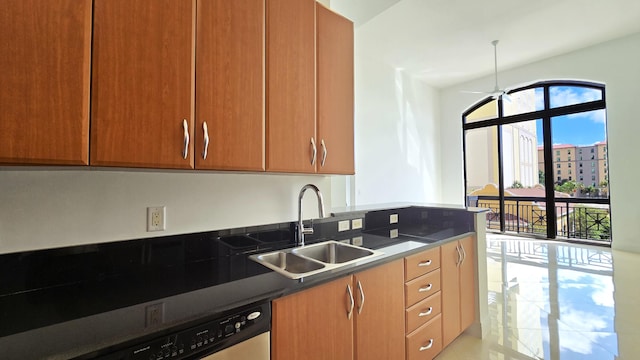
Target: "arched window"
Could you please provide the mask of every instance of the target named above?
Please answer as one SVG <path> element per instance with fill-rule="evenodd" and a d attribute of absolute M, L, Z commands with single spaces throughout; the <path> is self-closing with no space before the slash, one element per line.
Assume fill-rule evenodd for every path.
<path fill-rule="evenodd" d="M 470 198 L 478 199 L 477 205 L 492 208 L 492 214 L 488 226 L 493 230 L 522 232 L 551 238 L 562 237 L 601 241 L 610 240 L 607 157 L 605 84 L 580 81 L 542 81 L 515 89 L 497 98 L 488 97 L 471 106 L 462 116 L 466 190 Z M 591 167 L 591 178 L 573 176 L 573 168 L 582 168 Z"/>

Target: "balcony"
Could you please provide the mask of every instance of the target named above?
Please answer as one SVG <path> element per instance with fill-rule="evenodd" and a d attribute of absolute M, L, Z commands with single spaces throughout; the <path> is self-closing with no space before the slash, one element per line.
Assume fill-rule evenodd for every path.
<path fill-rule="evenodd" d="M 556 238 L 567 239 L 576 239 L 604 244 L 611 244 L 611 233 L 609 203 L 609 199 L 595 198 L 556 198 L 553 214 L 556 218 Z M 505 216 L 505 232 L 539 235 L 546 237 L 548 216 L 552 213 L 547 211 L 545 197 L 537 197 L 505 196 L 504 212 Z M 500 231 L 500 217 L 499 196 L 477 196 L 477 206 L 490 209 L 486 216 L 488 230 L 495 230 Z"/>

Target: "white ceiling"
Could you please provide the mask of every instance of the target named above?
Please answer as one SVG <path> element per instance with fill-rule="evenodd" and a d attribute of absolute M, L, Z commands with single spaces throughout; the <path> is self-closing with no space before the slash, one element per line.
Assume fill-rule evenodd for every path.
<path fill-rule="evenodd" d="M 400 0 L 330 0 L 331 8 L 353 20 L 356 25 L 356 44 L 359 56 L 377 57 L 394 67 L 403 69 L 419 77 L 432 86 L 445 87 L 488 75 L 493 73 L 493 49 L 490 42 L 499 38 L 498 53 L 498 68 L 504 70 L 565 53 L 640 31 L 640 0 Z"/>

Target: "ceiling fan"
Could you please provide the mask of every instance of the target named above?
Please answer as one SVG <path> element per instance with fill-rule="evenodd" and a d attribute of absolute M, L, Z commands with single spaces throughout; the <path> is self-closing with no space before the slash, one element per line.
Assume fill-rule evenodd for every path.
<path fill-rule="evenodd" d="M 501 89 L 498 84 L 498 79 L 497 56 L 497 45 L 499 42 L 499 40 L 494 40 L 490 43 L 494 46 L 494 71 L 495 85 L 493 90 L 489 92 L 483 91 L 461 91 L 465 93 L 483 94 L 490 95 L 494 99 L 500 99 L 510 101 L 510 98 L 508 94 L 506 89 Z"/>

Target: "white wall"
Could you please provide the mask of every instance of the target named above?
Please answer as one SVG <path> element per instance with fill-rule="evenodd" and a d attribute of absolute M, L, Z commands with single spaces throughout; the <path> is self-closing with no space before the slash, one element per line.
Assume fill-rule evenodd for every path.
<path fill-rule="evenodd" d="M 509 87 L 538 80 L 557 79 L 577 79 L 601 82 L 606 84 L 609 162 L 612 217 L 613 247 L 618 249 L 640 252 L 640 242 L 637 238 L 637 223 L 640 218 L 640 193 L 637 186 L 637 180 L 640 176 L 640 167 L 634 165 L 639 161 L 634 157 L 638 150 L 638 136 L 640 128 L 638 99 L 640 88 L 640 33 L 567 54 L 506 71 L 501 71 L 500 78 L 501 86 Z M 442 202 L 461 204 L 464 202 L 461 115 L 465 109 L 480 99 L 476 96 L 460 93 L 460 90 L 491 88 L 493 81 L 491 76 L 445 89 L 441 92 L 441 121 L 442 153 Z"/>
<path fill-rule="evenodd" d="M 331 177 L 311 176 L 194 172 L 155 172 L 140 170 L 125 171 L 121 170 L 85 169 L 0 168 L 0 253 L 5 253 L 63 246 L 107 242 L 129 239 L 241 227 L 297 220 L 297 199 L 299 190 L 306 183 L 315 183 L 323 193 L 327 211 L 331 206 Z M 167 206 L 167 230 L 163 232 L 146 232 L 146 206 Z M 304 197 L 303 214 L 304 218 L 317 218 L 317 207 L 315 197 L 310 191 Z"/>
<path fill-rule="evenodd" d="M 440 145 L 438 120 L 438 92 L 423 82 L 375 58 L 363 54 L 371 53 L 371 49 L 364 49 L 360 40 L 368 24 L 356 29 L 355 78 L 355 149 L 356 156 L 355 201 L 357 205 L 393 202 L 440 202 L 439 190 L 440 184 Z"/>

